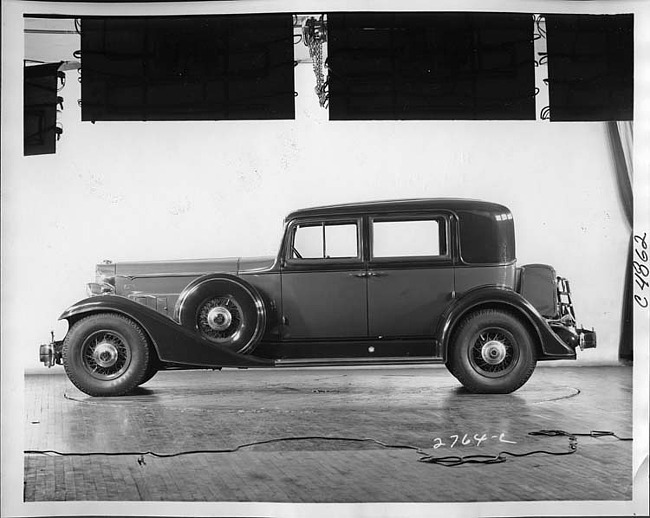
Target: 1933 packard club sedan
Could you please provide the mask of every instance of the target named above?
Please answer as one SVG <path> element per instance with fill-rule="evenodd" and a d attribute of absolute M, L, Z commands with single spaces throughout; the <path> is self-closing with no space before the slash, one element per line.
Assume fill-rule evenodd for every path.
<path fill-rule="evenodd" d="M 577 326 L 568 282 L 546 264 L 516 266 L 514 224 L 511 212 L 502 205 L 480 201 L 455 199 L 422 199 L 338 205 L 297 210 L 286 216 L 282 243 L 276 256 L 267 258 L 145 262 L 105 262 L 98 265 L 96 282 L 88 284 L 89 297 L 75 304 L 60 316 L 70 324 L 65 339 L 40 346 L 40 360 L 47 366 L 63 364 L 70 380 L 82 391 L 93 396 L 125 395 L 164 369 L 442 363 L 472 393 L 510 393 L 527 382 L 539 360 L 576 359 L 576 349 L 596 347 L 596 333 Z"/>

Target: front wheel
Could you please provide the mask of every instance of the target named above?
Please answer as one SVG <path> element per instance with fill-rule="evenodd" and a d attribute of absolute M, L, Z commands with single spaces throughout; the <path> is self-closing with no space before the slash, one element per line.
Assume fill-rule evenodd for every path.
<path fill-rule="evenodd" d="M 149 366 L 147 369 L 143 378 L 137 385 L 142 385 L 149 381 L 159 372 L 159 367 L 158 363 L 155 358 L 151 360 Z"/>
<path fill-rule="evenodd" d="M 536 363 L 533 341 L 525 325 L 515 316 L 508 312 L 497 310 L 482 310 L 471 314 L 462 321 L 454 337 L 449 354 L 449 371 L 470 391 L 476 393 L 510 393 L 521 387 L 532 376 Z"/>
<path fill-rule="evenodd" d="M 73 325 L 66 336 L 63 346 L 63 364 L 69 378 L 76 387 L 90 396 L 119 396 L 131 391 L 142 382 L 149 370 L 152 360 L 149 344 L 141 328 L 133 321 L 121 315 L 110 313 L 102 313 L 89 316 L 80 320 Z"/>

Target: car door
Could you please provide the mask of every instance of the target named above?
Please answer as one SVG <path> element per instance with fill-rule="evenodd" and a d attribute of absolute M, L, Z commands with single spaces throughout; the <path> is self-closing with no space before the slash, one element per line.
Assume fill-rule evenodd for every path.
<path fill-rule="evenodd" d="M 422 338 L 433 337 L 439 317 L 451 300 L 454 287 L 454 272 L 451 252 L 449 216 L 444 214 L 420 214 L 405 216 L 379 216 L 369 218 L 370 255 L 368 266 L 368 305 L 369 337 L 374 338 Z"/>
<path fill-rule="evenodd" d="M 282 284 L 283 341 L 339 339 L 367 337 L 366 270 L 362 252 L 361 230 L 362 226 L 361 217 L 331 219 L 311 219 L 292 222 L 286 234 L 281 274 Z M 321 355 L 329 356 L 327 349 Z"/>

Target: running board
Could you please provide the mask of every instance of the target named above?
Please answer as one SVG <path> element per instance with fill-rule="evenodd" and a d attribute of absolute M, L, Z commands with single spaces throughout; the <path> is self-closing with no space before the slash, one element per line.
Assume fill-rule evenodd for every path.
<path fill-rule="evenodd" d="M 330 366 L 341 366 L 348 365 L 352 366 L 375 365 L 394 365 L 417 364 L 438 364 L 443 363 L 442 357 L 393 357 L 371 358 L 363 357 L 361 358 L 325 358 L 311 359 L 307 358 L 299 359 L 279 359 L 274 362 L 275 367 Z"/>

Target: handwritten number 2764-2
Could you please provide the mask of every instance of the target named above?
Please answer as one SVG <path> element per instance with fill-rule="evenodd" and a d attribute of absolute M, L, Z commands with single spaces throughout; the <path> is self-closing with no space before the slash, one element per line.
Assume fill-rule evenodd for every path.
<path fill-rule="evenodd" d="M 480 436 L 474 433 L 473 437 L 468 434 L 461 435 L 459 434 L 454 434 L 449 436 L 450 442 L 448 443 L 444 442 L 442 438 L 438 437 L 434 437 L 434 443 L 433 448 L 436 449 L 443 446 L 449 446 L 453 448 L 459 444 L 465 446 L 475 443 L 476 446 L 480 446 L 481 443 L 489 439 L 497 439 L 501 442 L 505 443 L 516 444 L 516 442 L 505 439 L 505 433 L 501 433 L 498 435 L 489 436 L 484 433 Z"/>

